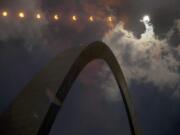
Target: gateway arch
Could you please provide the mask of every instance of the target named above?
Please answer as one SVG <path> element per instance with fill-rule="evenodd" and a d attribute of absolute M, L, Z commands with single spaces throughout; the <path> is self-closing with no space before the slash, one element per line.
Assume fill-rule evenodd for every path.
<path fill-rule="evenodd" d="M 46 66 L 42 71 L 38 73 L 22 91 L 17 97 L 7 111 L 2 114 L 0 118 L 0 134 L 5 135 L 47 135 L 49 134 L 57 114 L 60 110 L 63 103 L 75 80 L 80 73 L 87 64 L 92 61 L 96 59 L 101 59 L 105 61 L 108 65 L 112 71 L 117 83 L 122 96 L 125 107 L 130 128 L 132 135 L 139 135 L 139 130 L 137 127 L 136 117 L 134 111 L 134 107 L 129 94 L 126 82 L 121 69 L 114 55 L 108 46 L 103 43 L 98 41 L 86 46 L 75 47 L 67 50 L 60 54 Z"/>

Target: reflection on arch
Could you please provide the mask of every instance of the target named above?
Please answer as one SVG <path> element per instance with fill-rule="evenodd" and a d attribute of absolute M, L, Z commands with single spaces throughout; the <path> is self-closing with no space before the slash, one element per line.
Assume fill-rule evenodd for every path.
<path fill-rule="evenodd" d="M 24 89 L 9 108 L 8 111 L 3 114 L 0 119 L 0 134 L 15 135 L 48 135 L 52 126 L 56 116 L 62 105 L 73 83 L 79 74 L 87 64 L 91 61 L 95 59 L 102 59 L 106 61 L 112 71 L 114 75 L 120 90 L 125 106 L 132 135 L 138 135 L 139 133 L 137 128 L 136 119 L 134 112 L 133 106 L 130 98 L 128 90 L 123 74 L 117 61 L 111 50 L 102 42 L 95 42 L 87 46 L 75 47 L 71 49 L 65 51 L 61 53 L 40 72 Z"/>

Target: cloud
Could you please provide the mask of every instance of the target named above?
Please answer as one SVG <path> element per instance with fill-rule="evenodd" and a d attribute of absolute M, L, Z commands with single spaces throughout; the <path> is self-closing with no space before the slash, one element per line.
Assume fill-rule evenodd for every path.
<path fill-rule="evenodd" d="M 116 56 L 118 61 L 121 66 L 129 85 L 134 81 L 138 81 L 140 83 L 150 83 L 160 88 L 160 90 L 166 88 L 173 88 L 176 95 L 180 89 L 179 83 L 180 81 L 180 61 L 179 52 L 180 44 L 172 47 L 168 39 L 172 38 L 173 34 L 170 34 L 168 38 L 167 36 L 163 39 L 159 39 L 157 35 L 154 33 L 152 24 L 144 22 L 146 30 L 142 33 L 140 38 L 135 37 L 131 31 L 127 31 L 124 27 L 121 21 L 114 29 L 110 31 L 103 37 L 103 41 L 110 47 Z M 102 87 L 106 89 L 114 89 L 115 85 L 112 85 L 112 77 L 109 77 Z M 179 21 L 176 21 L 174 28 L 177 29 L 179 28 Z M 105 72 L 107 70 L 105 66 L 104 68 Z M 109 86 L 110 83 L 110 88 Z M 106 90 L 109 91 L 111 90 Z"/>
<path fill-rule="evenodd" d="M 175 21 L 176 25 L 176 27 L 180 33 L 180 19 L 179 19 Z"/>

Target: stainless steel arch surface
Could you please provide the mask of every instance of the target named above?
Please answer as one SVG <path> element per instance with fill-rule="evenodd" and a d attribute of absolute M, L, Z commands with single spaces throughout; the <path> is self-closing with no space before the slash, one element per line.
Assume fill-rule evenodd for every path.
<path fill-rule="evenodd" d="M 67 95 L 74 81 L 86 65 L 91 61 L 95 59 L 101 59 L 105 60 L 111 69 L 114 75 L 120 90 L 125 106 L 132 135 L 140 135 L 137 126 L 136 117 L 134 111 L 133 105 L 129 94 L 126 82 L 120 67 L 115 57 L 110 49 L 104 43 L 100 42 L 95 42 L 87 46 L 75 47 L 67 50 L 61 53 L 42 70 L 24 89 L 18 96 L 9 108 L 5 113 L 1 115 L 0 120 L 0 134 L 7 135 L 48 135 L 52 126 L 56 116 L 61 107 L 63 102 Z"/>

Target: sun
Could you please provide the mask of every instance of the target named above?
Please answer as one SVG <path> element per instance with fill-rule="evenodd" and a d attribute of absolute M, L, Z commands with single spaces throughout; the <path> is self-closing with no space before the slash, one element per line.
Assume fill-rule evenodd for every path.
<path fill-rule="evenodd" d="M 18 16 L 21 18 L 24 18 L 25 16 L 24 12 L 19 12 Z"/>
<path fill-rule="evenodd" d="M 150 16 L 148 15 L 146 15 L 144 16 L 142 21 L 145 22 L 150 22 Z"/>

